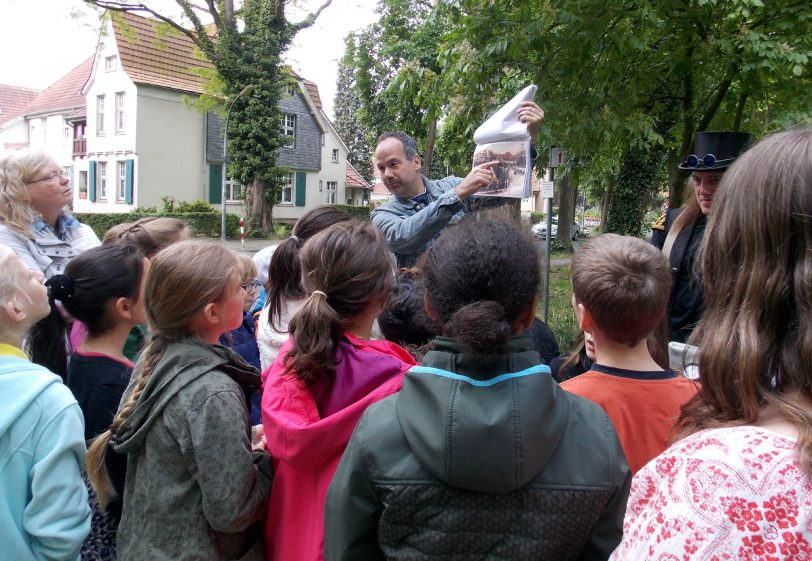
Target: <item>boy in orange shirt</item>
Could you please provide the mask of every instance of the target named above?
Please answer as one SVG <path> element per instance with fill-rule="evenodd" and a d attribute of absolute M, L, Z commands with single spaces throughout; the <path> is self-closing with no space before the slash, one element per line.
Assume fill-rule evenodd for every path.
<path fill-rule="evenodd" d="M 665 314 L 671 283 L 671 274 L 667 260 L 656 248 L 640 239 L 612 234 L 605 234 L 584 244 L 574 257 L 572 263 L 573 306 L 581 328 L 593 337 L 596 358 L 591 370 L 561 384 L 562 388 L 599 404 L 612 420 L 633 474 L 667 448 L 682 405 L 688 401 L 698 389 L 694 383 L 673 370 L 664 370 L 654 361 L 647 347 L 647 338 L 655 330 Z"/>

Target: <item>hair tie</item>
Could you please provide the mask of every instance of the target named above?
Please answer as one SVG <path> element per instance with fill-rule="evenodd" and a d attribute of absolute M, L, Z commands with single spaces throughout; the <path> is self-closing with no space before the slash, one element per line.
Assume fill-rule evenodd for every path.
<path fill-rule="evenodd" d="M 53 276 L 45 282 L 45 286 L 48 288 L 51 299 L 60 301 L 69 299 L 73 296 L 74 290 L 74 282 L 70 277 L 64 274 L 58 274 Z"/>
<path fill-rule="evenodd" d="M 312 295 L 321 295 L 325 297 L 325 299 L 327 298 L 327 294 L 325 292 L 318 290 L 314 290 L 313 292 L 312 290 Z"/>
<path fill-rule="evenodd" d="M 291 234 L 290 237 L 290 239 L 295 240 L 293 241 L 297 243 L 301 240 L 294 234 Z"/>

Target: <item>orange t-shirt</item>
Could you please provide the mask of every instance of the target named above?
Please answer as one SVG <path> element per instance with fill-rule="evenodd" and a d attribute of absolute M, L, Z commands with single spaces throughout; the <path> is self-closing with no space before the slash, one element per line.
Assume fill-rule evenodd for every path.
<path fill-rule="evenodd" d="M 570 392 L 593 401 L 602 407 L 611 420 L 617 432 L 632 473 L 636 472 L 652 459 L 664 451 L 671 441 L 673 427 L 679 416 L 681 406 L 691 399 L 698 389 L 698 384 L 671 370 L 652 372 L 640 372 L 603 366 L 595 363 L 590 371 L 562 383 L 561 387 Z"/>

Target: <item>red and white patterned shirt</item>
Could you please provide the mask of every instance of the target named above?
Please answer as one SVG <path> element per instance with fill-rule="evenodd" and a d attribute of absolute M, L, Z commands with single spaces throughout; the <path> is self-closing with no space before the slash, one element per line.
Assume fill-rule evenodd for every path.
<path fill-rule="evenodd" d="M 751 426 L 744 426 L 701 431 L 676 443 L 641 469 L 634 477 L 625 516 L 623 541 L 609 558 L 613 561 L 651 560 L 660 561 L 721 561 L 728 560 L 789 561 L 812 561 L 812 480 L 804 474 L 798 461 L 795 440 L 771 431 Z"/>

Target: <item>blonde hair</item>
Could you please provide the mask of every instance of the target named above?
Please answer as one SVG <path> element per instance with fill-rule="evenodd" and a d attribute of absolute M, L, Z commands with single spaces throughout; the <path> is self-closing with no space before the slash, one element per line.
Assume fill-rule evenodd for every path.
<path fill-rule="evenodd" d="M 18 152 L 13 152 L 0 156 L 0 221 L 16 232 L 27 238 L 31 238 L 31 228 L 32 224 L 39 214 L 31 205 L 29 189 L 27 184 L 33 176 L 51 164 L 57 165 L 54 159 L 43 150 L 26 150 Z"/>
<path fill-rule="evenodd" d="M 812 475 L 812 415 L 786 398 L 788 393 L 797 392 L 812 401 L 812 287 L 812 152 L 812 127 L 774 134 L 764 139 L 742 155 L 725 174 L 715 197 L 714 208 L 703 238 L 702 262 L 706 311 L 689 341 L 699 347 L 700 390 L 684 408 L 680 419 L 682 436 L 707 428 L 754 424 L 765 406 L 771 404 L 784 419 L 797 426 L 799 461 L 806 473 Z"/>
<path fill-rule="evenodd" d="M 168 217 L 144 217 L 133 223 L 125 223 L 114 226 L 107 231 L 103 238 L 103 244 L 121 242 L 136 246 L 149 259 L 168 246 L 188 238 L 189 233 L 187 224 L 179 219 Z"/>
<path fill-rule="evenodd" d="M 256 265 L 251 257 L 245 254 L 234 252 L 237 259 L 237 269 L 241 283 L 246 283 L 254 280 L 257 278 L 258 272 Z"/>
<path fill-rule="evenodd" d="M 87 456 L 87 470 L 90 481 L 98 496 L 100 504 L 104 507 L 115 495 L 104 461 L 106 452 L 111 440 L 135 408 L 146 385 L 169 343 L 180 341 L 196 334 L 189 329 L 190 322 L 207 304 L 221 300 L 233 279 L 237 269 L 237 259 L 231 251 L 218 244 L 201 241 L 183 241 L 172 245 L 156 255 L 146 279 L 144 299 L 145 310 L 148 318 L 149 336 L 136 369 L 136 381 L 131 391 L 115 416 L 108 430 L 97 437 L 90 446 Z"/>
<path fill-rule="evenodd" d="M 15 252 L 7 246 L 0 244 L 0 270 L 5 271 L 0 277 L 0 313 L 5 314 L 4 304 L 11 301 L 18 302 L 21 295 L 20 287 L 28 280 L 23 276 L 28 271 Z M 24 322 L 14 322 L 3 319 L 0 323 L 0 342 L 12 342 L 20 339 L 31 325 Z"/>

